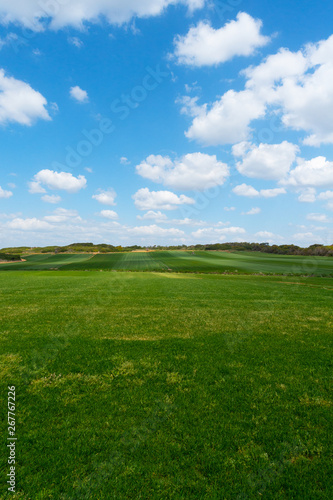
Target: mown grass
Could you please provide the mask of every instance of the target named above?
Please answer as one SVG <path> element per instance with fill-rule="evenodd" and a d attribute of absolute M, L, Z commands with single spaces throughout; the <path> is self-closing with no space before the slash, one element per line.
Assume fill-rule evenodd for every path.
<path fill-rule="evenodd" d="M 43 254 L 28 256 L 27 262 L 6 264 L 0 264 L 0 271 L 15 270 L 45 270 L 49 269 L 64 270 L 94 270 L 163 271 L 188 272 L 234 273 L 251 274 L 255 273 L 274 274 L 291 274 L 321 276 L 333 276 L 333 259 L 329 257 L 314 257 L 274 255 L 252 252 L 220 252 L 198 251 L 194 252 L 188 251 L 156 251 L 147 253 L 141 252 L 89 255 L 85 254 L 79 255 L 72 254 L 48 255 Z"/>
<path fill-rule="evenodd" d="M 0 272 L 2 322 L 0 339 L 1 412 L 3 451 L 6 443 L 6 397 L 8 385 L 15 385 L 17 394 L 17 495 L 6 495 L 4 478 L 7 471 L 6 456 L 2 453 L 0 498 L 79 500 L 84 499 L 282 499 L 286 498 L 331 499 L 332 483 L 332 355 L 332 311 L 333 283 L 330 279 L 254 276 L 225 276 L 163 273 L 53 272 Z"/>
<path fill-rule="evenodd" d="M 73 263 L 87 262 L 91 259 L 92 255 L 86 254 L 60 254 L 56 255 L 50 254 L 35 254 L 24 257 L 24 262 L 15 263 L 11 264 L 0 264 L 0 271 L 17 270 L 43 270 L 58 269 L 64 266 L 69 265 Z"/>

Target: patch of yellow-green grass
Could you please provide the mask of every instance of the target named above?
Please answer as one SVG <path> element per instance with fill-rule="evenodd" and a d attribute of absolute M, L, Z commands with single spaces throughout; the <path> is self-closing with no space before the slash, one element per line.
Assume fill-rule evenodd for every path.
<path fill-rule="evenodd" d="M 2 414 L 6 416 L 7 385 L 15 385 L 17 397 L 17 483 L 19 500 L 38 499 L 75 500 L 89 498 L 102 500 L 139 498 L 178 499 L 290 498 L 329 499 L 332 491 L 332 358 L 332 291 L 330 278 L 315 278 L 188 274 L 185 279 L 171 279 L 168 273 L 70 272 L 0 272 L 1 329 L 0 333 Z M 6 449 L 7 425 L 5 417 L 1 421 L 2 446 Z M 8 473 L 5 455 L 1 464 L 2 478 Z M 3 481 L 0 498 L 10 499 Z M 293 286 L 289 282 L 306 284 Z"/>

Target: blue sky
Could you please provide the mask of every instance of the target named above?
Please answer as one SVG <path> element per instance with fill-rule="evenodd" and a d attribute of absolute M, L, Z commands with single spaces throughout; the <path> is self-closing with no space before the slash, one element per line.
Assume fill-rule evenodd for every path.
<path fill-rule="evenodd" d="M 268 2 L 231 0 L 222 1 L 196 0 L 30 0 L 0 0 L 0 246 L 63 244 L 87 241 L 126 245 L 137 244 L 189 244 L 231 241 L 266 241 L 279 244 L 292 243 L 304 246 L 315 243 L 333 244 L 333 85 L 333 7 L 330 1 L 284 1 Z"/>

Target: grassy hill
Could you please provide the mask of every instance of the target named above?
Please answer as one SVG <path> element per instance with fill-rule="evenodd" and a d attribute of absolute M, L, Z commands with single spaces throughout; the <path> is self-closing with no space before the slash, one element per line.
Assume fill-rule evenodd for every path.
<path fill-rule="evenodd" d="M 37 254 L 24 256 L 26 262 L 20 262 L 8 264 L 1 264 L 0 271 L 11 270 L 73 270 L 130 271 L 193 272 L 253 274 L 259 273 L 270 274 L 308 275 L 321 276 L 333 276 L 333 261 L 332 257 L 308 256 L 295 256 L 268 254 L 257 252 L 180 251 L 172 251 L 130 252 L 122 252 L 106 254 Z"/>

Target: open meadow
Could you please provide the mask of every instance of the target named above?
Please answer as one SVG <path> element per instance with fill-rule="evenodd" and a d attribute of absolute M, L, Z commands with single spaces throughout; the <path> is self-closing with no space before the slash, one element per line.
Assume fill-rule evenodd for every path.
<path fill-rule="evenodd" d="M 190 269 L 189 260 L 195 261 L 198 270 L 216 271 L 215 262 L 222 262 L 219 271 L 241 269 L 241 261 L 232 254 L 194 254 L 153 252 L 149 254 L 46 256 L 43 262 L 36 256 L 29 257 L 26 263 L 4 265 L 42 270 L 0 272 L 1 329 L 0 334 L 0 370 L 2 402 L 6 397 L 8 386 L 16 386 L 17 493 L 11 495 L 2 481 L 0 499 L 40 500 L 123 499 L 330 499 L 332 490 L 332 326 L 333 280 L 326 277 L 225 275 L 166 272 Z M 244 272 L 287 272 L 298 262 L 294 257 L 263 256 L 261 265 L 254 256 L 243 255 Z M 6 406 L 1 404 L 2 450 L 7 446 Z M 311 274 L 331 274 L 330 258 L 321 265 L 312 264 Z M 113 269 L 119 272 L 85 272 L 89 258 L 90 269 Z M 1 477 L 7 474 L 7 457 L 2 454 Z M 121 272 L 126 266 L 134 263 L 138 272 Z M 303 257 L 299 272 L 305 274 Z M 47 267 L 62 269 L 48 272 Z"/>
<path fill-rule="evenodd" d="M 333 261 L 332 257 L 276 255 L 257 252 L 226 252 L 192 251 L 152 251 L 148 252 L 132 252 L 101 254 L 39 254 L 24 256 L 25 262 L 7 263 L 0 264 L 0 271 L 13 270 L 77 270 L 152 271 L 194 272 L 217 273 L 235 273 L 250 274 L 254 273 L 306 275 L 321 276 L 333 276 Z"/>

